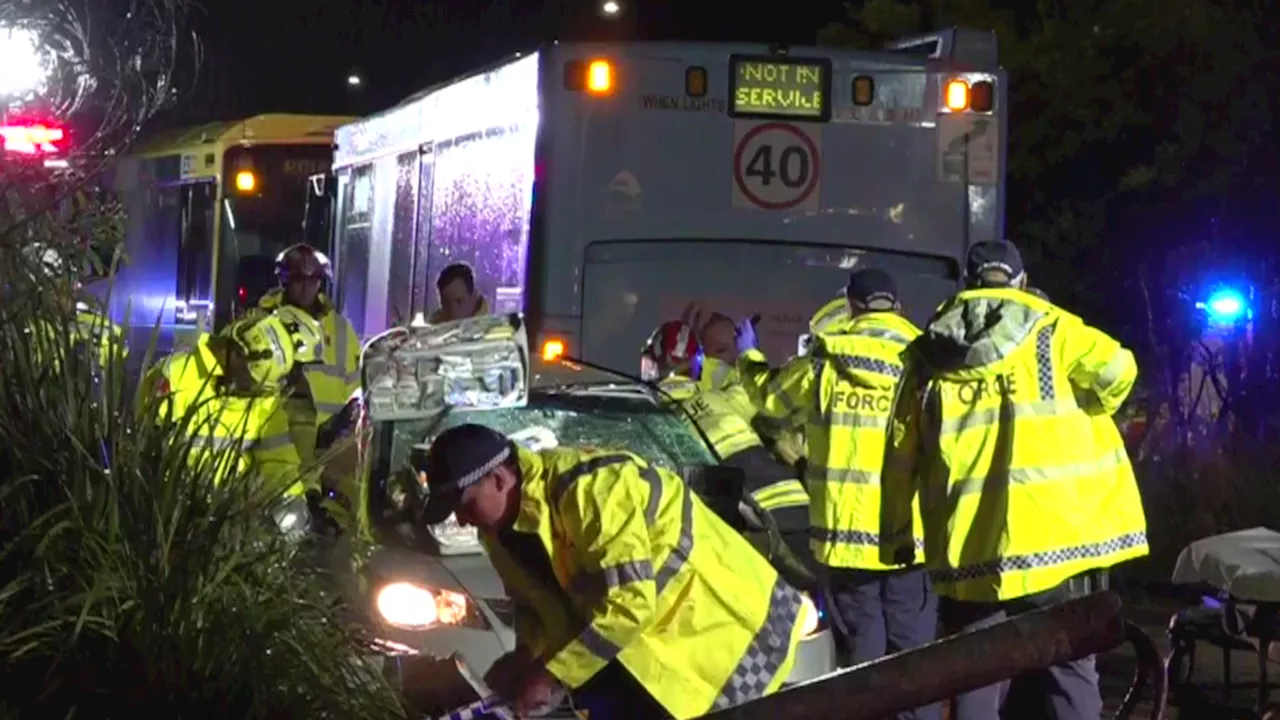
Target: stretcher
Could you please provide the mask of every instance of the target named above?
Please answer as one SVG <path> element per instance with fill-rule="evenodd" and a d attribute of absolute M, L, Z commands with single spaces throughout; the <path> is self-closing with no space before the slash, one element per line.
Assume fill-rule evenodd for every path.
<path fill-rule="evenodd" d="M 1212 589 L 1201 606 L 1178 612 L 1169 623 L 1171 650 L 1169 673 L 1172 690 L 1190 700 L 1187 694 L 1195 662 L 1196 642 L 1205 642 L 1221 649 L 1223 666 L 1222 703 L 1229 703 L 1232 688 L 1251 686 L 1232 682 L 1231 651 L 1250 651 L 1256 653 L 1258 674 L 1255 711 L 1259 716 L 1267 712 L 1271 682 L 1268 675 L 1269 650 L 1280 637 L 1280 532 L 1258 527 L 1197 540 L 1184 548 L 1176 563 L 1172 579 L 1175 584 L 1197 586 Z"/>

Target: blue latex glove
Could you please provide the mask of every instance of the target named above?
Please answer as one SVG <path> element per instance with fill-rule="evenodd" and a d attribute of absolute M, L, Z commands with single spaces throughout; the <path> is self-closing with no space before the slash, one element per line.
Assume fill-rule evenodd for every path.
<path fill-rule="evenodd" d="M 757 340 L 753 318 L 747 318 L 738 324 L 736 330 L 736 349 L 740 355 L 748 350 L 757 348 Z"/>

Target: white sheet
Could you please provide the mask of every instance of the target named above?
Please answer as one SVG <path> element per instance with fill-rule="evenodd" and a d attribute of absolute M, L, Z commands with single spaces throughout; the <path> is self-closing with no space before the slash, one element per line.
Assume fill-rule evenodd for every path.
<path fill-rule="evenodd" d="M 1280 533 L 1263 527 L 1249 529 L 1206 538 L 1191 543 L 1180 554 L 1173 573 L 1173 582 L 1183 584 L 1204 583 L 1225 591 L 1239 601 L 1250 602 L 1280 602 Z"/>

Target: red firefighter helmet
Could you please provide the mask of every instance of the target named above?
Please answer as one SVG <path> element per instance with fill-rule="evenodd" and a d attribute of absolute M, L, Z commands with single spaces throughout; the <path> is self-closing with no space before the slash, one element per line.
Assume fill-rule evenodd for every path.
<path fill-rule="evenodd" d="M 275 269 L 277 278 L 281 284 L 285 284 L 293 277 L 305 279 L 326 280 L 332 280 L 332 267 L 328 258 L 318 250 L 304 243 L 298 243 L 286 249 L 277 255 L 275 262 Z"/>
<path fill-rule="evenodd" d="M 653 381 L 677 371 L 684 373 L 695 379 L 700 375 L 703 352 L 692 327 L 684 322 L 676 320 L 663 323 L 651 334 L 642 351 L 641 360 L 641 378 L 647 381 Z"/>

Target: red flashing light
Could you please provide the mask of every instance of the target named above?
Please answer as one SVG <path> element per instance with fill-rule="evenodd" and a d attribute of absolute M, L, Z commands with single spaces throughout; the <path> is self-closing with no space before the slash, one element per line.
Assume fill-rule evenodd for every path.
<path fill-rule="evenodd" d="M 61 153 L 62 149 L 58 146 L 66 137 L 65 129 L 42 124 L 32 124 L 28 125 L 0 125 L 0 146 L 4 151 L 28 155 L 45 155 Z"/>
<path fill-rule="evenodd" d="M 237 292 L 239 301 L 243 305 L 247 300 L 247 290 L 244 286 L 239 287 Z"/>

